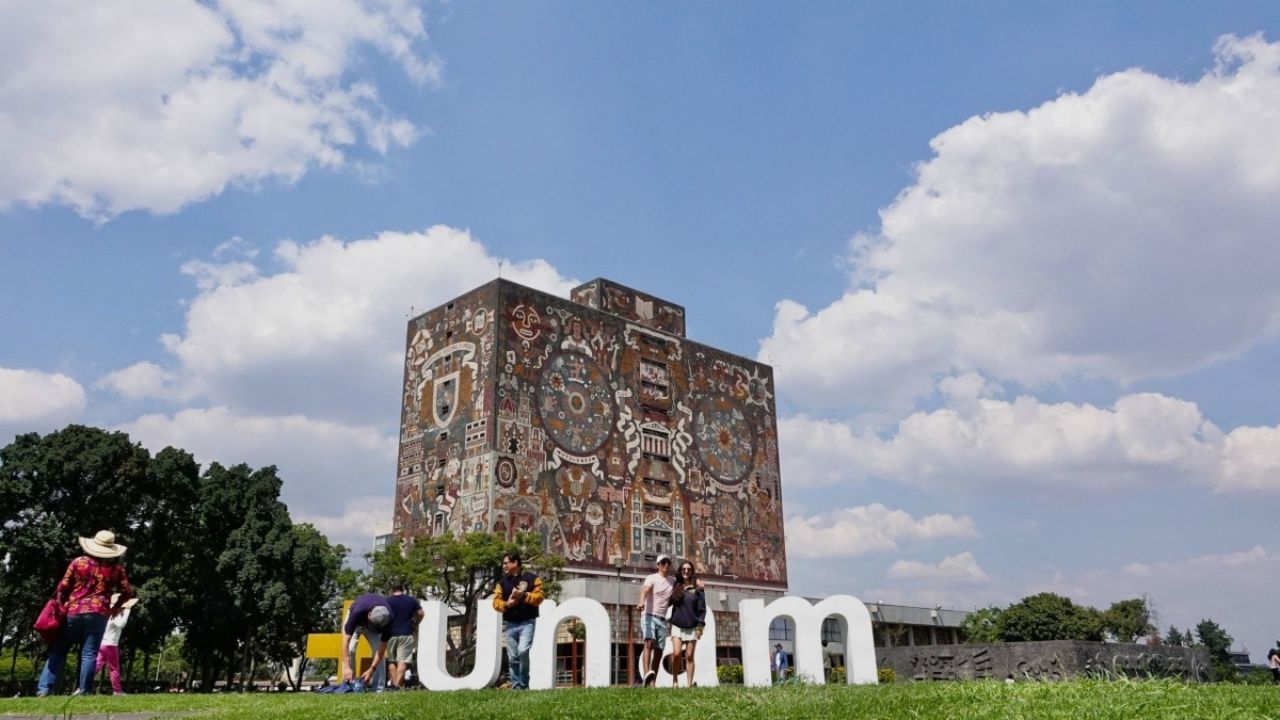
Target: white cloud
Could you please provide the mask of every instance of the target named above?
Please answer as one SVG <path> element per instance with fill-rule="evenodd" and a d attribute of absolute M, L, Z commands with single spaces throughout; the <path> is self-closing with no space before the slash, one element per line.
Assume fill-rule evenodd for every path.
<path fill-rule="evenodd" d="M 905 511 L 891 509 L 878 503 L 870 505 L 838 509 L 823 515 L 804 517 L 795 515 L 786 521 L 787 546 L 791 555 L 800 558 L 848 557 L 894 550 L 902 543 L 977 537 L 977 532 L 972 519 L 944 514 L 933 514 L 917 520 Z"/>
<path fill-rule="evenodd" d="M 1196 404 L 1157 394 L 1137 394 L 1120 397 L 1110 409 L 1075 403 L 1044 403 L 1025 395 L 1010 401 L 983 399 L 908 416 L 888 438 L 840 422 L 799 417 L 781 419 L 778 431 L 787 481 L 801 487 L 817 487 L 877 477 L 921 486 L 960 489 L 1040 490 L 1073 493 L 1083 488 L 1109 489 L 1164 486 L 1172 483 L 1201 484 L 1219 492 L 1280 493 L 1280 427 L 1239 427 L 1224 433 L 1202 416 Z"/>
<path fill-rule="evenodd" d="M 893 563 L 887 574 L 889 578 L 900 581 L 921 582 L 979 583 L 990 581 L 990 577 L 979 565 L 971 552 L 966 551 L 946 558 L 935 565 L 912 560 L 900 560 Z"/>
<path fill-rule="evenodd" d="M 544 261 L 509 262 L 493 256 L 466 232 L 440 226 L 416 233 L 384 232 L 373 238 L 344 242 L 328 237 L 308 243 L 280 242 L 273 257 L 286 268 L 272 275 L 246 271 L 201 273 L 201 291 L 189 305 L 184 332 L 162 338 L 175 366 L 158 375 L 176 378 L 176 383 L 152 384 L 151 389 L 165 397 L 202 396 L 242 412 L 272 415 L 298 413 L 311 417 L 381 425 L 395 418 L 395 390 L 401 379 L 406 324 L 411 306 L 421 312 L 495 278 L 502 261 L 504 278 L 564 296 L 576 282 L 564 278 Z M 140 390 L 116 380 L 110 384 L 126 394 Z"/>
<path fill-rule="evenodd" d="M 83 387 L 73 379 L 61 373 L 48 373 L 36 370 L 0 368 L 0 439 L 0 445 L 6 444 L 15 434 L 29 432 L 47 432 L 58 428 L 79 418 L 86 406 L 86 397 Z"/>
<path fill-rule="evenodd" d="M 12 203 L 68 205 L 84 216 L 104 220 L 132 208 L 167 213 L 222 191 L 229 183 L 253 184 L 268 180 L 296 181 L 313 167 L 339 167 L 363 145 L 378 153 L 413 142 L 420 130 L 384 108 L 375 87 L 361 78 L 360 50 L 371 48 L 394 59 L 417 83 L 439 82 L 439 59 L 421 56 L 426 34 L 419 5 L 409 0 L 340 0 L 318 3 L 301 0 L 176 2 L 49 0 L 41 3 L 0 3 L 0 209 Z"/>
<path fill-rule="evenodd" d="M 1034 385 L 1072 376 L 1099 376 L 1124 381 L 1177 374 L 1235 354 L 1274 334 L 1280 314 L 1280 246 L 1271 238 L 1280 218 L 1280 93 L 1280 44 L 1226 36 L 1217 47 L 1219 66 L 1189 83 L 1132 70 L 1101 77 L 1087 92 L 1062 96 L 1029 111 L 997 113 L 973 118 L 933 138 L 934 157 L 918 166 L 916 181 L 882 211 L 880 230 L 853 240 L 851 289 L 829 306 L 813 312 L 790 300 L 779 303 L 771 336 L 762 342 L 760 357 L 773 357 L 781 388 L 810 407 L 886 407 L 905 410 L 934 390 L 937 377 L 976 370 L 989 377 Z"/>
<path fill-rule="evenodd" d="M 331 515 L 304 513 L 292 515 L 295 522 L 310 522 L 332 542 L 344 544 L 351 552 L 353 560 L 372 549 L 373 537 L 391 532 L 393 498 L 385 496 L 356 497 L 346 502 L 341 515 Z"/>
<path fill-rule="evenodd" d="M 175 388 L 175 378 L 172 373 L 151 362 L 143 361 L 122 369 L 110 372 L 95 383 L 95 387 L 111 390 L 125 398 L 134 399 L 168 397 L 179 400 L 182 396 L 182 388 Z"/>
<path fill-rule="evenodd" d="M 394 433 L 389 436 L 373 428 L 320 421 L 296 415 L 280 416 L 241 415 L 223 407 L 183 410 L 171 416 L 158 414 L 146 415 L 118 427 L 154 453 L 169 445 L 187 450 L 204 466 L 215 461 L 228 466 L 244 462 L 255 468 L 275 464 L 283 483 L 282 497 L 295 517 L 314 517 L 384 490 L 394 482 L 394 465 L 397 443 Z M 386 502 L 383 514 L 390 518 L 391 501 Z"/>

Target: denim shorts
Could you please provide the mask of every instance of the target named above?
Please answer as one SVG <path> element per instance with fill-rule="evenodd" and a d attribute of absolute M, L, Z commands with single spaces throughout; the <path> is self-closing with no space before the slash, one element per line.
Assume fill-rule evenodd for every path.
<path fill-rule="evenodd" d="M 646 640 L 653 640 L 655 645 L 660 646 L 664 643 L 668 636 L 668 624 L 664 617 L 650 613 L 644 613 L 642 619 L 642 637 Z"/>

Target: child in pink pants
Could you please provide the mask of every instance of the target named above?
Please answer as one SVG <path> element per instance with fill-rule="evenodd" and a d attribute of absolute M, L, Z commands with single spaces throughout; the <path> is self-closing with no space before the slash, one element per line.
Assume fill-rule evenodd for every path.
<path fill-rule="evenodd" d="M 120 676 L 119 640 L 123 630 L 128 621 L 131 607 L 137 602 L 137 598 L 132 598 L 123 605 L 119 613 L 109 618 L 105 633 L 101 641 L 96 661 L 95 675 L 99 674 L 105 664 L 109 669 L 110 681 L 115 695 L 123 695 Z M 118 598 L 112 597 L 112 607 L 116 602 Z"/>

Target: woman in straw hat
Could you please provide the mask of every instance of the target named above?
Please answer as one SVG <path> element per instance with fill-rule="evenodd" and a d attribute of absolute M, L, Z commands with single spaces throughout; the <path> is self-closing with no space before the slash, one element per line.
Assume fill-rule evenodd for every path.
<path fill-rule="evenodd" d="M 92 538 L 80 537 L 79 542 L 85 554 L 71 561 L 53 596 L 64 606 L 67 617 L 66 625 L 51 649 L 48 660 L 39 680 L 37 696 L 50 694 L 56 685 L 71 646 L 79 643 L 81 650 L 77 695 L 92 691 L 98 650 L 110 616 L 118 613 L 134 594 L 121 558 L 128 548 L 117 543 L 112 532 L 103 529 Z"/>
<path fill-rule="evenodd" d="M 104 663 L 109 669 L 109 675 L 114 695 L 123 695 L 120 674 L 119 641 L 123 630 L 128 621 L 131 607 L 137 603 L 137 597 L 120 603 L 118 592 L 111 597 L 111 606 L 121 608 L 108 621 L 99 649 L 94 674 L 96 678 L 101 673 Z"/>

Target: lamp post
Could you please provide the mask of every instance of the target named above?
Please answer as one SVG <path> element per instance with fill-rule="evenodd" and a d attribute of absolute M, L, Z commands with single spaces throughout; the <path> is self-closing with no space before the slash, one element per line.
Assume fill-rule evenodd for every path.
<path fill-rule="evenodd" d="M 615 619 L 612 624 L 613 646 L 614 650 L 611 658 L 612 666 L 612 675 L 616 678 L 617 672 L 617 663 L 620 652 L 618 637 L 618 626 L 622 609 L 621 604 L 621 573 L 623 566 L 623 559 L 619 556 L 613 559 L 613 563 L 616 571 L 615 598 Z"/>

